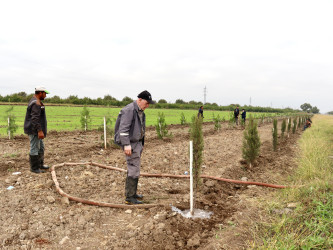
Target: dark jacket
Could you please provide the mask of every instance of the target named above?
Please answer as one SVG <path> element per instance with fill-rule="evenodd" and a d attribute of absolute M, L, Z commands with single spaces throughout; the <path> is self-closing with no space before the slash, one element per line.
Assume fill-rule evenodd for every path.
<path fill-rule="evenodd" d="M 239 110 L 237 107 L 234 111 L 234 117 L 237 118 L 238 118 L 239 114 Z"/>
<path fill-rule="evenodd" d="M 202 116 L 200 117 L 204 118 L 203 113 L 203 109 L 199 108 L 198 113 L 198 117 Z"/>
<path fill-rule="evenodd" d="M 136 142 L 142 141 L 142 145 L 144 144 L 145 126 L 145 115 L 143 111 L 140 111 L 136 101 L 134 101 L 123 108 L 120 112 L 117 119 L 115 126 L 115 133 L 114 140 L 116 144 L 123 146 L 129 145 L 133 143 L 138 143 Z M 142 122 L 140 118 L 139 112 L 142 112 Z"/>
<path fill-rule="evenodd" d="M 243 111 L 241 115 L 243 120 L 244 119 L 246 118 L 246 111 Z"/>
<path fill-rule="evenodd" d="M 33 135 L 37 135 L 39 131 L 43 131 L 45 137 L 46 137 L 47 131 L 47 122 L 46 118 L 45 107 L 43 103 L 35 97 L 33 96 L 30 100 L 28 105 L 25 119 L 24 124 L 24 133 L 26 134 Z"/>

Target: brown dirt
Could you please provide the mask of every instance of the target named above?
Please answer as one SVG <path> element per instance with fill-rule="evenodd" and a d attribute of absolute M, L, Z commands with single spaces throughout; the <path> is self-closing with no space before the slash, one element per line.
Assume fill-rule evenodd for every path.
<path fill-rule="evenodd" d="M 14 140 L 0 138 L 1 163 L 0 170 L 0 248 L 9 249 L 186 249 L 242 249 L 248 247 L 252 239 L 251 226 L 262 219 L 258 200 L 267 198 L 278 190 L 264 187 L 242 185 L 204 179 L 197 198 L 196 207 L 214 213 L 210 219 L 188 219 L 172 211 L 171 206 L 184 210 L 189 208 L 189 179 L 153 178 L 140 177 L 138 190 L 145 196 L 144 202 L 161 204 L 164 206 L 145 209 L 120 209 L 87 205 L 64 199 L 56 190 L 50 173 L 37 175 L 29 172 L 28 155 L 29 144 L 27 136 L 16 136 Z M 296 167 L 293 159 L 297 150 L 296 142 L 300 132 L 281 141 L 277 152 L 272 152 L 271 124 L 265 124 L 258 127 L 262 143 L 261 154 L 257 163 L 252 169 L 248 169 L 242 160 L 242 145 L 243 131 L 242 127 L 232 128 L 224 123 L 221 132 L 215 132 L 213 123 L 204 123 L 204 155 L 203 174 L 239 180 L 245 176 L 251 181 L 284 185 L 287 175 Z M 83 162 L 92 161 L 107 165 L 126 169 L 126 164 L 122 150 L 115 148 L 103 150 L 100 131 L 75 132 L 50 132 L 45 141 L 46 149 L 45 156 L 47 165 L 53 165 L 65 162 Z M 96 201 L 123 204 L 125 173 L 83 165 L 56 168 L 57 176 L 63 190 L 71 195 Z M 155 173 L 183 174 L 189 167 L 189 144 L 188 127 L 174 125 L 169 128 L 173 135 L 172 139 L 158 140 L 153 128 L 148 129 L 142 161 L 142 172 Z M 14 186 L 13 190 L 7 190 L 7 186 Z M 22 172 L 14 176 L 13 172 Z"/>

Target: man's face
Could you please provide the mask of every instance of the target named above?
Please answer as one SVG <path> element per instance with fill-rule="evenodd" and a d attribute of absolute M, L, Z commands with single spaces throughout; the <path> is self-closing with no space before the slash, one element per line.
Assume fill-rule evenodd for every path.
<path fill-rule="evenodd" d="M 145 109 L 149 107 L 149 103 L 148 101 L 141 98 L 139 98 L 137 104 L 138 102 L 138 107 L 139 105 L 140 109 L 144 111 Z"/>
<path fill-rule="evenodd" d="M 46 92 L 40 92 L 39 94 L 39 98 L 40 100 L 44 100 L 46 97 Z"/>

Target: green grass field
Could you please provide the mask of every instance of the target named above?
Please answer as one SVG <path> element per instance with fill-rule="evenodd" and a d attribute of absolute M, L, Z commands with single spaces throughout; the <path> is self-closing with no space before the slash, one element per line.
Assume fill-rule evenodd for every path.
<path fill-rule="evenodd" d="M 56 130 L 57 131 L 64 131 L 81 130 L 81 125 L 80 120 L 83 107 L 71 106 L 48 106 L 46 103 L 46 112 L 48 124 L 48 131 Z M 158 113 L 163 112 L 165 116 L 166 122 L 168 125 L 173 124 L 180 124 L 181 113 L 184 113 L 187 122 L 191 121 L 192 116 L 197 115 L 198 110 L 186 110 L 164 109 L 148 109 L 145 110 L 146 116 L 146 125 L 149 126 L 155 125 L 157 122 Z M 88 107 L 92 121 L 91 124 L 91 129 L 96 129 L 103 125 L 103 117 L 107 116 L 111 117 L 111 120 L 115 121 L 121 108 L 99 107 Z M 23 134 L 23 127 L 26 110 L 26 106 L 22 105 L 13 105 L 14 108 L 12 112 L 16 118 L 16 123 L 18 127 L 15 135 Z M 0 105 L 0 136 L 7 136 L 7 115 L 6 111 L 12 106 L 9 105 Z M 212 121 L 214 114 L 215 118 L 219 115 L 221 119 L 229 120 L 231 112 L 225 111 L 214 111 L 204 110 L 204 121 Z M 259 117 L 263 114 L 257 113 L 252 113 L 254 117 Z M 272 116 L 276 114 L 265 113 L 266 116 Z M 247 118 L 251 114 L 247 112 Z"/>
<path fill-rule="evenodd" d="M 281 216 L 269 212 L 271 224 L 263 224 L 256 226 L 259 232 L 257 239 L 253 245 L 253 249 L 333 249 L 333 174 L 332 170 L 333 166 L 333 116 L 317 115 L 313 118 L 313 125 L 303 133 L 299 141 L 300 153 L 297 157 L 298 163 L 298 167 L 295 172 L 290 178 L 293 188 L 284 190 L 277 194 L 273 201 L 267 200 L 263 206 L 269 210 L 285 208 L 287 203 L 298 203 L 297 207 L 292 213 Z"/>

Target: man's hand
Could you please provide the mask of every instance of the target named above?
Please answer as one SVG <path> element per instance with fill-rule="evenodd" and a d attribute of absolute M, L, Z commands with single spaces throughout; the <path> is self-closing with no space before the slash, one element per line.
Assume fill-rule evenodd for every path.
<path fill-rule="evenodd" d="M 43 131 L 38 131 L 38 138 L 40 139 L 44 139 L 45 136 L 44 135 Z"/>
<path fill-rule="evenodd" d="M 124 146 L 124 151 L 127 156 L 130 156 L 132 154 L 132 150 L 131 145 L 127 145 L 129 146 Z"/>

